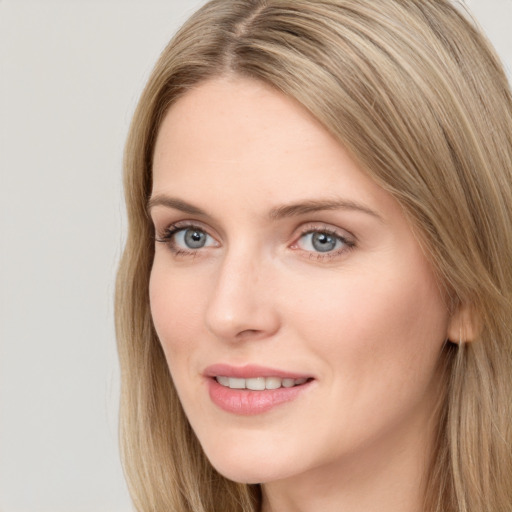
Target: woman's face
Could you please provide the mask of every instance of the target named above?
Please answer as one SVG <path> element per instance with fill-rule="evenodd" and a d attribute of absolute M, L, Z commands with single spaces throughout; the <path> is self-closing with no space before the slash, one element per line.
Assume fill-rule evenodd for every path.
<path fill-rule="evenodd" d="M 184 410 L 210 462 L 226 477 L 240 482 L 267 482 L 354 466 L 354 462 L 376 468 L 405 453 L 424 453 L 432 413 L 440 388 L 436 365 L 447 333 L 449 317 L 431 269 L 397 202 L 361 171 L 343 147 L 299 104 L 257 81 L 234 77 L 207 81 L 185 95 L 168 112 L 159 131 L 154 157 L 154 180 L 150 207 L 157 238 L 150 284 L 150 311 Z"/>

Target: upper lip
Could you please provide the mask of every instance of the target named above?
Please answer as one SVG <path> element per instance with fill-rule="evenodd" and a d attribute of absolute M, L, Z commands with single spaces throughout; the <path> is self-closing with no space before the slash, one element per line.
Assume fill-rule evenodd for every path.
<path fill-rule="evenodd" d="M 297 379 L 306 378 L 311 378 L 312 376 L 307 374 L 287 371 L 279 369 L 255 365 L 234 366 L 227 364 L 219 363 L 206 367 L 203 373 L 206 377 L 215 377 L 220 376 L 240 378 L 272 377 Z"/>

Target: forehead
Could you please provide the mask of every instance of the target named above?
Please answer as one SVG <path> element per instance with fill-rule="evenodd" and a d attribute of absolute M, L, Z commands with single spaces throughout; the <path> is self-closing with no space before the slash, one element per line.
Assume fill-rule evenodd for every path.
<path fill-rule="evenodd" d="M 178 100 L 167 113 L 160 128 L 154 154 L 153 177 L 153 194 L 185 195 L 188 200 L 201 203 L 207 200 L 239 201 L 241 197 L 246 205 L 271 207 L 275 203 L 342 195 L 351 200 L 370 202 L 389 201 L 389 196 L 362 171 L 341 144 L 303 107 L 296 101 L 260 82 L 244 78 L 232 77 L 204 82 Z"/>
<path fill-rule="evenodd" d="M 304 153 L 322 139 L 331 138 L 318 121 L 312 116 L 296 101 L 258 81 L 235 77 L 205 81 L 180 98 L 170 109 L 164 119 L 158 135 L 154 158 L 157 166 L 160 160 L 175 160 L 185 155 L 187 159 L 202 158 L 207 155 L 196 152 L 198 148 L 208 150 L 209 159 L 224 158 L 229 162 L 236 159 L 240 161 L 254 157 L 254 164 L 267 163 L 278 154 L 282 155 L 284 150 L 292 154 Z M 260 144 L 265 146 L 266 150 L 262 153 Z M 250 153 L 253 149 L 259 152 L 255 155 Z"/>

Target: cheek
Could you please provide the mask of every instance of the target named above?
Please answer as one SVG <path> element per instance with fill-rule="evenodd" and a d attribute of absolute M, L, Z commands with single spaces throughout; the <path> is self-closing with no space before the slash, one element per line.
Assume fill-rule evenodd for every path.
<path fill-rule="evenodd" d="M 424 371 L 426 377 L 432 370 L 445 339 L 448 320 L 448 313 L 429 267 L 419 258 L 415 258 L 407 269 L 391 261 L 388 265 L 378 265 L 379 272 L 372 272 L 372 268 L 364 268 L 362 272 L 347 272 L 334 276 L 314 288 L 310 287 L 308 296 L 296 300 L 291 292 L 287 299 L 295 304 L 289 309 L 290 323 L 295 323 L 296 333 L 314 352 L 331 361 L 334 374 L 355 376 L 360 381 L 366 377 L 370 386 L 374 386 L 376 375 L 383 375 L 396 381 L 405 380 L 419 371 Z"/>
<path fill-rule="evenodd" d="M 207 292 L 201 288 L 202 279 L 192 279 L 188 276 L 170 268 L 157 258 L 154 263 L 151 273 L 149 287 L 150 304 L 153 323 L 167 357 L 171 352 L 177 353 L 190 348 L 193 340 L 198 338 L 195 334 L 198 328 L 201 308 L 203 307 L 202 302 Z"/>
<path fill-rule="evenodd" d="M 368 269 L 364 273 L 347 272 L 322 283 L 299 300 L 290 293 L 287 299 L 292 306 L 288 311 L 288 325 L 293 325 L 296 350 L 309 354 L 308 358 L 319 372 L 323 399 L 312 405 L 311 418 L 329 417 L 326 421 L 315 423 L 315 443 L 326 457 L 344 450 L 351 451 L 384 433 L 407 423 L 406 419 L 418 416 L 420 425 L 425 418 L 423 410 L 427 418 L 438 394 L 436 382 L 436 367 L 446 331 L 448 315 L 431 273 L 421 265 L 409 269 L 395 267 L 374 274 Z M 331 439 L 333 444 L 324 445 L 322 439 Z"/>

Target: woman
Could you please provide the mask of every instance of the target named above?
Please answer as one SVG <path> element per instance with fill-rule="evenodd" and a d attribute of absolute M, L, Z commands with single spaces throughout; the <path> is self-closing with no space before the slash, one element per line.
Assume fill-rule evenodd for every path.
<path fill-rule="evenodd" d="M 127 476 L 137 510 L 224 511 L 348 510 L 352 511 L 512 511 L 511 395 L 512 376 L 512 100 L 506 77 L 486 39 L 446 0 L 213 0 L 188 21 L 164 51 L 139 102 L 127 144 L 125 184 L 130 230 L 118 277 L 117 324 L 123 383 L 121 431 Z"/>

